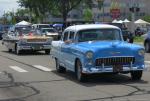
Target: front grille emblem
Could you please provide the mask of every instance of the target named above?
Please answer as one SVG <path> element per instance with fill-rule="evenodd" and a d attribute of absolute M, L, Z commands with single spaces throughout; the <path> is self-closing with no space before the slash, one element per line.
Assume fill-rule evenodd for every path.
<path fill-rule="evenodd" d="M 116 55 L 122 53 L 120 52 L 110 52 L 111 55 Z"/>

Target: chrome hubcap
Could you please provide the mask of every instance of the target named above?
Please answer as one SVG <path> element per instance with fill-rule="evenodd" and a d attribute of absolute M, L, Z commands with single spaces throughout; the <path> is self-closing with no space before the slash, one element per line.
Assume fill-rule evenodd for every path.
<path fill-rule="evenodd" d="M 56 68 L 58 71 L 59 68 L 59 64 L 57 59 L 56 61 Z"/>
<path fill-rule="evenodd" d="M 146 43 L 146 51 L 149 51 L 149 45 L 150 44 Z"/>
<path fill-rule="evenodd" d="M 79 81 L 81 78 L 81 66 L 79 62 L 78 65 L 77 69 L 78 68 L 77 70 L 77 75 Z"/>

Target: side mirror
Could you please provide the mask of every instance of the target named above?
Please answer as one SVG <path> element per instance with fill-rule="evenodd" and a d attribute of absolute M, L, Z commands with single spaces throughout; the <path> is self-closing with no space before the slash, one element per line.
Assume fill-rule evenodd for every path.
<path fill-rule="evenodd" d="M 67 40 L 66 39 L 65 44 L 69 44 L 72 43 L 72 40 Z"/>

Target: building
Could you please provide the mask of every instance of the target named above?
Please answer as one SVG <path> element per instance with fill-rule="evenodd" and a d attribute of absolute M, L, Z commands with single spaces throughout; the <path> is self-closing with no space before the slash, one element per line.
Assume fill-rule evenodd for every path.
<path fill-rule="evenodd" d="M 150 0 L 104 0 L 104 1 L 103 5 L 101 9 L 99 9 L 98 5 L 97 0 L 93 0 L 92 9 L 93 18 L 92 20 L 96 22 L 110 22 L 114 19 L 122 20 L 126 19 L 126 18 L 131 20 L 131 13 L 129 9 L 130 8 L 133 6 L 140 8 L 139 12 L 136 12 L 135 15 L 135 20 L 141 18 L 142 18 L 146 15 L 150 15 L 150 10 L 149 6 L 150 4 Z M 68 17 L 67 21 L 81 21 L 85 20 L 83 18 L 84 9 L 86 9 L 83 4 L 79 4 L 81 5 L 76 9 L 74 9 L 68 13 Z M 61 17 L 56 19 L 49 17 L 49 19 L 46 19 L 50 21 L 56 22 L 52 20 L 55 19 L 54 20 L 58 21 L 58 20 L 59 19 L 59 21 L 62 21 Z"/>
<path fill-rule="evenodd" d="M 100 11 L 97 10 L 98 17 L 100 21 L 112 21 L 114 19 L 122 20 L 127 19 L 125 18 L 131 19 L 131 11 L 130 13 L 129 8 L 131 8 L 133 6 L 140 8 L 140 11 L 138 12 L 136 12 L 135 17 L 137 19 L 141 18 L 146 15 L 149 15 L 150 12 L 149 11 L 150 9 L 148 8 L 147 8 L 150 3 L 150 1 L 146 0 L 105 0 L 102 8 Z"/>

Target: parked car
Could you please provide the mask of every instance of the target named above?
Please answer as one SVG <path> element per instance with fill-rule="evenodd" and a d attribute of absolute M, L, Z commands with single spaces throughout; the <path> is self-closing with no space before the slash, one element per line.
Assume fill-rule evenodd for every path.
<path fill-rule="evenodd" d="M 63 33 L 62 37 L 60 41 L 53 41 L 52 44 L 51 54 L 54 59 L 55 59 L 56 63 L 56 70 L 59 72 L 64 72 L 67 70 L 65 69 L 75 72 L 76 76 L 79 81 L 83 81 L 85 80 L 87 75 L 89 74 L 102 73 L 131 73 L 131 76 L 133 80 L 137 80 L 141 79 L 143 70 L 145 69 L 144 62 L 144 47 L 140 46 L 141 45 L 132 44 L 125 42 L 122 37 L 122 33 L 121 29 L 117 27 L 112 25 L 102 24 L 90 24 L 88 25 L 81 25 L 71 26 L 65 29 Z"/>
<path fill-rule="evenodd" d="M 145 50 L 148 54 L 150 51 L 150 31 L 148 31 L 144 36 L 144 44 Z"/>
<path fill-rule="evenodd" d="M 3 34 L 8 32 L 8 29 L 13 25 L 1 25 L 0 23 L 0 40 L 2 40 L 2 38 Z"/>
<path fill-rule="evenodd" d="M 21 54 L 22 50 L 28 50 L 39 51 L 44 50 L 46 54 L 49 54 L 50 53 L 51 45 L 52 38 L 44 36 L 39 35 L 33 31 L 32 32 L 31 28 L 25 27 L 16 27 L 14 32 L 11 31 L 3 36 L 2 43 L 7 47 L 9 52 L 13 51 L 17 54 Z"/>
<path fill-rule="evenodd" d="M 0 40 L 2 40 L 2 37 L 4 33 L 3 31 L 0 31 Z"/>

